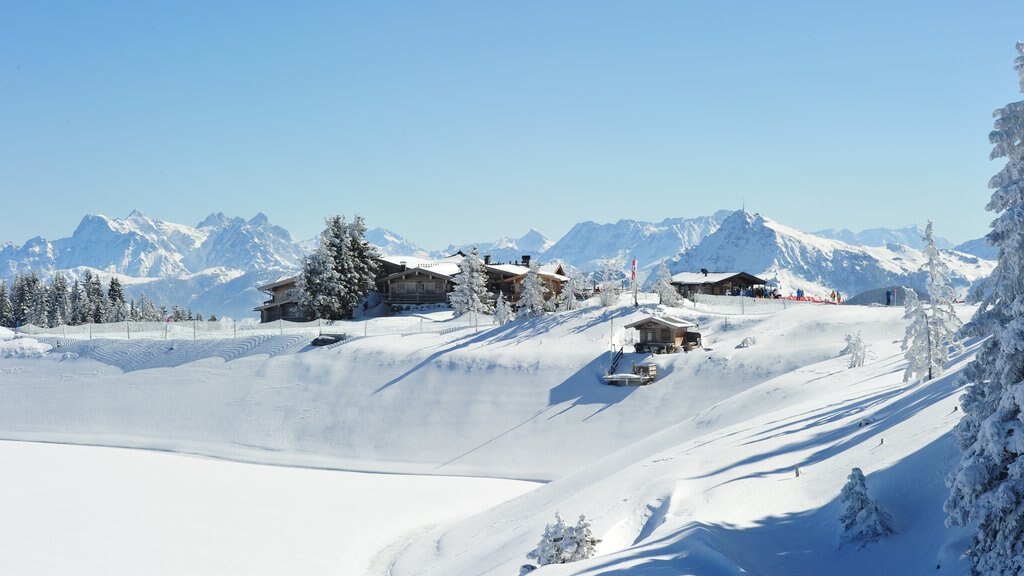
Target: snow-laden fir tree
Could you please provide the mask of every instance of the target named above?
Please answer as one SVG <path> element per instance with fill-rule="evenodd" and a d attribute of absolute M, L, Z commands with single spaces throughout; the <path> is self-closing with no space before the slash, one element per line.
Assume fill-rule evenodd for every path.
<path fill-rule="evenodd" d="M 539 264 L 533 261 L 525 278 L 521 284 L 520 296 L 517 305 L 517 316 L 527 318 L 543 316 L 547 310 L 547 302 L 545 297 L 549 290 L 540 277 Z"/>
<path fill-rule="evenodd" d="M 600 302 L 603 307 L 609 307 L 613 305 L 617 302 L 618 290 L 621 284 L 621 280 L 618 270 L 621 269 L 621 262 L 615 259 L 606 260 L 604 269 L 602 275 Z"/>
<path fill-rule="evenodd" d="M 860 468 L 853 468 L 840 494 L 840 501 L 846 505 L 845 510 L 840 519 L 843 527 L 841 541 L 862 547 L 894 532 L 891 516 L 874 502 L 867 494 L 866 480 Z"/>
<path fill-rule="evenodd" d="M 656 278 L 651 288 L 653 292 L 659 296 L 660 303 L 666 306 L 678 306 L 682 303 L 682 299 L 675 286 L 672 285 L 672 275 L 663 260 L 658 266 L 656 270 Z"/>
<path fill-rule="evenodd" d="M 107 306 L 107 298 L 103 289 L 99 276 L 86 269 L 83 275 L 83 287 L 86 293 L 89 306 L 86 312 L 86 323 L 103 323 L 106 314 Z"/>
<path fill-rule="evenodd" d="M 309 310 L 319 318 L 335 320 L 343 318 L 345 311 L 343 303 L 343 288 L 338 274 L 333 265 L 333 258 L 325 244 L 322 241 L 320 246 L 305 259 L 298 283 L 300 291 L 300 305 Z"/>
<path fill-rule="evenodd" d="M 954 431 L 962 453 L 960 460 L 947 478 L 950 494 L 945 506 L 949 525 L 975 526 L 975 534 L 967 556 L 971 559 L 973 575 L 1024 575 L 1024 352 L 1024 182 L 1024 100 L 1008 104 L 995 112 L 995 127 L 988 137 L 993 146 L 990 159 L 1007 158 L 1006 166 L 988 182 L 994 191 L 986 209 L 997 214 L 987 238 L 998 250 L 998 263 L 992 274 L 992 289 L 964 330 L 966 335 L 989 336 L 974 359 L 964 372 L 964 381 L 970 385 L 961 400 L 964 415 Z M 1018 42 L 1015 68 L 1019 76 L 1020 88 L 1024 93 L 1024 43 Z"/>
<path fill-rule="evenodd" d="M 580 515 L 578 522 L 575 526 L 567 526 L 558 513 L 555 514 L 555 523 L 547 524 L 537 547 L 526 555 L 529 559 L 536 560 L 539 566 L 572 562 L 593 557 L 596 551 L 596 544 L 600 541 L 593 536 L 590 526 L 584 515 Z"/>
<path fill-rule="evenodd" d="M 13 307 L 9 295 L 9 293 L 6 281 L 0 281 L 0 326 L 10 327 L 14 325 Z"/>
<path fill-rule="evenodd" d="M 124 291 L 120 281 L 115 277 L 111 277 L 107 290 L 108 304 L 106 317 L 108 322 L 121 322 L 128 319 L 128 309 Z"/>
<path fill-rule="evenodd" d="M 930 340 L 931 335 L 930 320 L 924 305 L 912 288 L 903 287 L 905 309 L 903 318 L 908 321 L 904 339 L 900 348 L 905 351 L 907 366 L 902 380 L 907 383 L 911 378 L 923 376 L 930 380 L 934 367 L 932 359 L 932 348 Z"/>
<path fill-rule="evenodd" d="M 601 541 L 594 537 L 591 528 L 591 524 L 581 513 L 576 524 L 569 535 L 572 545 L 569 558 L 570 562 L 587 559 L 593 557 L 596 553 L 596 545 Z"/>
<path fill-rule="evenodd" d="M 377 251 L 364 237 L 366 228 L 362 217 L 357 215 L 350 225 L 343 216 L 333 215 L 325 219 L 326 226 L 320 236 L 320 244 L 317 250 L 305 259 L 299 285 L 301 294 L 299 303 L 320 317 L 334 320 L 352 317 L 354 310 L 374 288 L 377 269 Z"/>
<path fill-rule="evenodd" d="M 503 293 L 499 292 L 494 312 L 494 322 L 500 325 L 504 325 L 510 321 L 514 320 L 515 316 L 511 306 L 504 298 Z"/>
<path fill-rule="evenodd" d="M 137 303 L 138 313 L 141 321 L 159 321 L 163 320 L 159 312 L 153 303 L 144 292 L 141 292 L 139 296 L 138 305 Z"/>
<path fill-rule="evenodd" d="M 76 278 L 72 283 L 69 293 L 71 304 L 70 316 L 68 320 L 68 325 L 80 325 L 86 322 L 88 305 L 87 296 L 83 286 Z"/>
<path fill-rule="evenodd" d="M 863 340 L 859 331 L 856 335 L 851 335 L 847 334 L 845 338 L 847 345 L 840 353 L 840 355 L 850 354 L 848 366 L 850 368 L 860 367 L 864 365 L 866 358 L 866 345 Z"/>
<path fill-rule="evenodd" d="M 553 297 L 554 309 L 559 312 L 566 311 L 570 311 L 576 309 L 576 300 L 575 296 L 578 284 L 577 283 L 578 279 L 572 275 L 568 275 L 568 278 L 562 285 L 559 292 Z"/>
<path fill-rule="evenodd" d="M 923 238 L 926 244 L 924 251 L 927 261 L 922 269 L 927 273 L 926 286 L 930 300 L 932 339 L 935 357 L 933 362 L 940 370 L 935 376 L 940 375 L 948 358 L 948 353 L 950 346 L 959 352 L 963 351 L 962 342 L 956 337 L 963 325 L 954 308 L 954 292 L 951 286 L 949 267 L 942 259 L 934 238 L 933 224 L 929 219 Z"/>
<path fill-rule="evenodd" d="M 460 270 L 453 278 L 454 287 L 449 297 L 452 308 L 456 317 L 469 313 L 491 313 L 490 298 L 487 289 L 487 279 L 483 264 L 479 257 L 478 249 L 474 246 L 463 258 L 459 266 Z"/>
<path fill-rule="evenodd" d="M 346 229 L 349 239 L 348 245 L 352 271 L 351 284 L 348 288 L 351 309 L 354 310 L 376 287 L 376 279 L 378 271 L 378 262 L 379 254 L 376 248 L 366 240 L 365 235 L 367 229 L 364 218 L 357 213 Z"/>
<path fill-rule="evenodd" d="M 49 293 L 48 314 L 48 322 L 51 327 L 58 326 L 62 324 L 69 323 L 71 311 L 71 306 L 69 289 L 67 278 L 63 273 L 57 272 L 52 279 L 51 286 Z"/>

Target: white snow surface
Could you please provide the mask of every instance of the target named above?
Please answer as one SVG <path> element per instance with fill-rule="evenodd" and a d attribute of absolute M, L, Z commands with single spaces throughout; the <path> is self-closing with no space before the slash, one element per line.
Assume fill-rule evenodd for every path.
<path fill-rule="evenodd" d="M 948 373 L 934 381 L 902 383 L 902 308 L 793 303 L 746 315 L 704 304 L 665 309 L 643 294 L 638 309 L 625 294 L 616 307 L 583 309 L 472 330 L 359 338 L 324 348 L 309 348 L 307 337 L 283 335 L 220 340 L 73 340 L 39 337 L 54 350 L 41 356 L 0 358 L 0 438 L 157 449 L 254 462 L 366 471 L 547 480 L 547 484 L 494 508 L 453 524 L 425 513 L 412 525 L 441 524 L 415 538 L 392 524 L 406 513 L 405 505 L 366 518 L 360 528 L 387 532 L 387 563 L 368 567 L 369 574 L 411 575 L 516 574 L 556 511 L 567 519 L 586 513 L 600 542 L 595 559 L 544 568 L 537 574 L 876 574 L 936 574 L 966 574 L 966 531 L 943 527 L 944 478 L 956 452 L 949 432 L 959 419 L 957 375 L 978 344 L 950 360 Z M 658 380 L 645 387 L 615 387 L 601 382 L 612 349 L 626 348 L 620 368 L 648 358 L 629 353 L 632 334 L 621 327 L 651 314 L 670 314 L 699 325 L 705 349 L 650 358 L 658 367 Z M 897 534 L 861 549 L 839 548 L 839 493 L 852 467 L 863 469 L 871 497 L 893 515 Z M 865 366 L 851 369 L 839 354 L 846 335 L 860 332 L 868 350 Z M 310 522 L 310 537 L 327 532 L 343 538 L 359 525 Z M 183 552 L 195 559 L 224 550 L 212 539 Z M 410 321 L 407 316 L 372 320 L 381 323 Z M 738 347 L 748 337 L 756 338 L 757 346 Z M 961 306 L 957 311 L 966 319 L 974 308 Z M 275 506 L 269 497 L 251 506 Z"/>

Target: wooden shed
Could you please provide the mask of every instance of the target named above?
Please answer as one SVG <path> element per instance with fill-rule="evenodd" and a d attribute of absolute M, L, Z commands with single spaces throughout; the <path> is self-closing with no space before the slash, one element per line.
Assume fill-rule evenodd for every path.
<path fill-rule="evenodd" d="M 698 325 L 676 317 L 667 315 L 648 317 L 626 325 L 625 329 L 634 328 L 639 331 L 639 341 L 634 345 L 637 352 L 673 353 L 681 350 L 688 351 L 702 346 L 701 335 L 698 330 Z"/>

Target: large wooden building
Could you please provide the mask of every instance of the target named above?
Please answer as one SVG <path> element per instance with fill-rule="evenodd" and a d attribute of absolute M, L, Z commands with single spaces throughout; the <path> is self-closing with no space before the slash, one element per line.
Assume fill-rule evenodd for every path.
<path fill-rule="evenodd" d="M 687 296 L 691 294 L 730 295 L 744 295 L 748 290 L 765 289 L 767 282 L 764 280 L 745 272 L 709 272 L 703 270 L 699 272 L 683 272 L 673 275 L 671 282 L 683 296 Z"/>

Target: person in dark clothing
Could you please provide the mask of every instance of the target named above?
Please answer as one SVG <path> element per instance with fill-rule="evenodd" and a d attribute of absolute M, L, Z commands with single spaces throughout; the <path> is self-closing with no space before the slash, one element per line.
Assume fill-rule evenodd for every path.
<path fill-rule="evenodd" d="M 885 294 L 886 302 L 886 306 L 890 306 L 892 303 L 892 291 L 888 289 L 887 289 Z"/>

